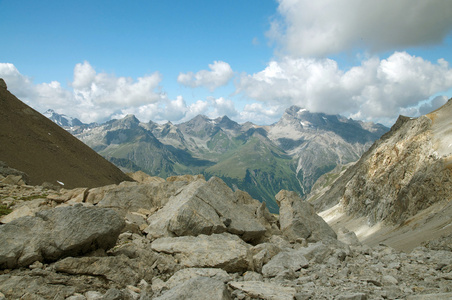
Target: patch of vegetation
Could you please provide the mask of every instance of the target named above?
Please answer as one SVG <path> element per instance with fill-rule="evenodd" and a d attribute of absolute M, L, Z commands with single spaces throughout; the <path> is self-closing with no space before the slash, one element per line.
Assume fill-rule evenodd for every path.
<path fill-rule="evenodd" d="M 39 194 L 33 195 L 22 197 L 21 196 L 20 200 L 28 201 L 42 198 L 45 198 L 49 195 L 44 193 L 45 194 Z"/>
<path fill-rule="evenodd" d="M 4 205 L 0 205 L 0 216 L 7 215 L 12 212 L 12 210 L 8 208 L 6 208 L 8 207 Z"/>

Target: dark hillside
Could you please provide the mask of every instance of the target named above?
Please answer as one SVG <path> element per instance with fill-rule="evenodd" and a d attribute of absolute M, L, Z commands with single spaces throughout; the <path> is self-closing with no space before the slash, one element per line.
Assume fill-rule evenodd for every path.
<path fill-rule="evenodd" d="M 58 125 L 20 101 L 4 87 L 0 87 L 0 161 L 6 162 L 9 166 L 23 171 L 29 175 L 30 184 L 37 185 L 47 182 L 57 184 L 57 181 L 64 183 L 64 188 L 85 187 L 94 187 L 117 183 L 131 179 L 116 167 Z"/>

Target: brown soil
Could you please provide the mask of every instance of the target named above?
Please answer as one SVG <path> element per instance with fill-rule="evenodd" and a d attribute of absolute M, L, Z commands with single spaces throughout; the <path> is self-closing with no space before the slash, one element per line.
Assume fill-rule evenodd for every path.
<path fill-rule="evenodd" d="M 27 173 L 29 177 L 30 184 L 37 185 L 47 182 L 55 184 L 59 181 L 63 183 L 65 188 L 86 187 L 96 187 L 111 184 L 115 184 L 132 180 L 117 168 L 79 140 L 47 118 L 25 104 L 4 88 L 0 88 L 0 161 L 4 161 L 11 167 Z"/>

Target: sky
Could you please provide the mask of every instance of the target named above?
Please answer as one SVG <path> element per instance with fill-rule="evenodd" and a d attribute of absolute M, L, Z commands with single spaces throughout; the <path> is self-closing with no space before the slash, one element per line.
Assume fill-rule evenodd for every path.
<path fill-rule="evenodd" d="M 9 90 L 20 99 L 41 113 L 49 109 L 86 122 L 103 122 L 132 113 L 143 122 L 185 122 L 200 114 L 213 118 L 225 115 L 240 123 L 250 121 L 261 126 L 277 122 L 289 106 L 296 105 L 314 112 L 337 114 L 358 120 L 376 122 L 391 126 L 400 114 L 413 117 L 428 113 L 444 104 L 452 95 L 452 1 L 436 0 L 385 0 L 373 1 L 351 0 L 189 0 L 136 0 L 132 1 L 104 0 L 45 0 L 0 0 L 0 77 L 6 81 Z"/>

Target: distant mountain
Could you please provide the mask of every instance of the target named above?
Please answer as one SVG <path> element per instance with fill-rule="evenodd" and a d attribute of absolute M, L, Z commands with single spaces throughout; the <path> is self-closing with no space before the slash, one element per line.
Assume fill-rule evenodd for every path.
<path fill-rule="evenodd" d="M 244 190 L 260 201 L 265 201 L 272 212 L 279 210 L 273 196 L 282 189 L 295 191 L 301 196 L 307 194 L 316 180 L 322 175 L 340 165 L 356 161 L 365 150 L 389 128 L 380 125 L 360 122 L 342 117 L 317 113 L 311 113 L 298 107 L 294 106 L 288 109 L 278 123 L 270 126 L 259 126 L 251 123 L 239 124 L 225 116 L 214 119 L 199 115 L 191 120 L 180 124 L 160 124 L 152 122 L 143 123 L 131 115 L 99 125 L 95 124 L 64 127 L 96 151 L 120 167 L 134 171 L 137 167 L 151 175 L 164 177 L 185 174 L 203 174 L 208 178 L 215 176 L 225 181 L 231 188 Z"/>
<path fill-rule="evenodd" d="M 28 106 L 18 99 L 5 88 L 0 86 L 0 161 L 5 162 L 8 166 L 25 172 L 28 176 L 31 185 L 35 185 L 49 182 L 56 185 L 63 184 L 65 188 L 86 187 L 95 187 L 110 184 L 117 184 L 131 179 L 112 164 L 107 161 L 89 147 L 50 120 Z"/>
<path fill-rule="evenodd" d="M 365 123 L 345 118 L 338 115 L 328 115 L 321 113 L 312 113 L 306 110 L 296 106 L 292 106 L 285 112 L 280 121 L 270 127 L 268 133 L 268 137 L 279 147 L 285 151 L 296 161 L 296 175 L 299 180 L 305 194 L 309 193 L 313 185 L 320 176 L 332 170 L 339 165 L 345 165 L 351 162 L 358 160 L 363 153 L 370 147 L 375 140 L 389 130 L 381 124 Z"/>
<path fill-rule="evenodd" d="M 55 110 L 49 109 L 47 111 L 42 114 L 60 126 L 65 127 L 79 126 L 86 125 L 76 118 L 69 117 L 63 114 L 59 114 L 54 111 Z"/>

